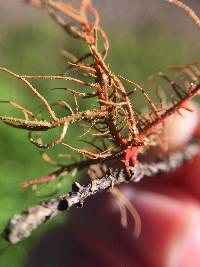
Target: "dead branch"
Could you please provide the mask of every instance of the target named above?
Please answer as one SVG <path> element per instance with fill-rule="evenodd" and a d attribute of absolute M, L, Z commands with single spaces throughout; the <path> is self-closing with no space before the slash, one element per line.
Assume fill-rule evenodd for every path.
<path fill-rule="evenodd" d="M 57 198 L 48 200 L 36 206 L 31 207 L 25 210 L 19 215 L 15 215 L 10 221 L 5 231 L 5 237 L 10 243 L 15 244 L 18 242 L 31 235 L 32 231 L 37 228 L 41 224 L 50 220 L 58 214 L 69 209 L 73 206 L 82 207 L 84 203 L 85 199 L 102 191 L 108 191 L 114 187 L 122 183 L 134 182 L 138 182 L 146 176 L 150 177 L 160 173 L 164 173 L 175 170 L 179 167 L 186 161 L 190 160 L 200 152 L 200 147 L 199 143 L 190 143 L 183 149 L 177 152 L 170 154 L 167 159 L 159 160 L 158 162 L 146 163 L 137 163 L 134 167 L 130 167 L 131 177 L 127 177 L 126 169 L 111 169 L 100 179 L 91 180 L 87 185 L 82 185 L 76 182 L 72 186 L 72 191 L 68 193 L 58 196 Z"/>

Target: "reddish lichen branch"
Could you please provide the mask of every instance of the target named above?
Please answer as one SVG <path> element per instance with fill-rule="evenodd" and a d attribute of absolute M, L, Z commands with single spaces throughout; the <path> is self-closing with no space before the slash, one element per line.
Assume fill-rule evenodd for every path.
<path fill-rule="evenodd" d="M 48 149 L 65 142 L 64 146 L 90 159 L 99 160 L 104 160 L 112 158 L 120 158 L 125 164 L 128 176 L 130 176 L 129 165 L 135 165 L 139 153 L 145 150 L 145 143 L 152 144 L 146 140 L 150 140 L 151 135 L 157 133 L 157 126 L 165 123 L 165 119 L 181 109 L 187 109 L 186 103 L 199 92 L 200 87 L 199 82 L 200 72 L 196 63 L 186 66 L 181 66 L 176 68 L 176 72 L 184 75 L 184 82 L 182 85 L 182 80 L 176 81 L 163 74 L 160 74 L 161 79 L 164 79 L 173 92 L 173 103 L 165 109 L 162 99 L 160 104 L 156 105 L 148 94 L 141 86 L 134 82 L 120 76 L 115 75 L 108 66 L 106 60 L 109 48 L 109 42 L 106 34 L 100 26 L 98 13 L 89 0 L 82 0 L 78 10 L 69 4 L 54 0 L 26 0 L 25 2 L 44 9 L 67 33 L 73 37 L 80 39 L 88 45 L 88 52 L 84 55 L 78 58 L 69 52 L 64 53 L 70 60 L 68 69 L 81 72 L 86 78 L 78 78 L 73 76 L 53 75 L 46 76 L 40 75 L 33 76 L 29 75 L 20 75 L 0 66 L 0 71 L 4 72 L 22 81 L 27 88 L 35 95 L 42 104 L 49 116 L 49 121 L 42 119 L 40 114 L 35 114 L 31 111 L 17 103 L 10 101 L 12 106 L 22 112 L 24 118 L 19 118 L 7 116 L 0 116 L 0 119 L 11 126 L 29 131 L 29 141 L 41 149 Z M 66 86 L 64 89 L 68 95 L 74 99 L 75 107 L 71 106 L 67 101 L 63 100 L 51 104 L 46 99 L 33 84 L 35 79 L 61 80 L 66 82 Z M 71 124 L 82 121 L 90 125 L 82 136 L 90 135 L 91 140 L 90 145 L 87 149 L 75 148 L 68 144 L 67 139 L 68 130 Z M 149 111 L 145 113 L 141 111 L 136 111 L 132 97 L 136 91 L 140 92 L 142 97 L 146 99 Z M 61 127 L 60 135 L 54 140 L 48 143 L 43 143 L 41 132 L 50 130 Z M 181 2 L 176 0 L 170 1 L 169 1 L 185 11 L 195 22 L 199 27 L 199 18 L 192 10 Z M 92 106 L 87 110 L 81 110 L 79 104 L 84 103 L 86 98 L 95 99 L 97 104 L 95 110 Z M 68 114 L 63 117 L 59 117 L 54 110 L 55 105 L 61 107 Z M 84 88 L 81 89 L 70 89 L 67 85 L 68 80 Z M 34 139 L 33 133 L 37 133 L 41 136 Z M 106 145 L 101 139 L 111 140 Z M 101 52 L 98 47 L 104 47 Z M 99 143 L 102 142 L 102 145 L 99 149 Z M 40 180 L 36 179 L 35 182 Z"/>

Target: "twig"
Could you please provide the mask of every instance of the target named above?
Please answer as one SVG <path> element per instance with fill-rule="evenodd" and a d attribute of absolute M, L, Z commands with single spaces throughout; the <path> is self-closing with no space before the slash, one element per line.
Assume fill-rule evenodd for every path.
<path fill-rule="evenodd" d="M 38 227 L 41 224 L 51 219 L 59 213 L 65 211 L 75 205 L 82 208 L 85 199 L 101 191 L 106 191 L 121 183 L 133 181 L 134 182 L 139 182 L 143 177 L 147 176 L 151 177 L 157 174 L 164 173 L 175 170 L 179 167 L 186 161 L 190 160 L 200 152 L 200 143 L 190 143 L 181 150 L 177 152 L 170 154 L 167 159 L 161 160 L 157 162 L 147 163 L 137 163 L 134 167 L 130 167 L 131 177 L 128 177 L 125 169 L 111 169 L 100 179 L 91 180 L 87 185 L 81 185 L 76 182 L 72 185 L 72 191 L 68 193 L 58 196 L 57 198 L 46 201 L 40 204 L 29 208 L 25 210 L 19 215 L 15 215 L 10 221 L 5 231 L 5 237 L 10 243 L 14 244 L 31 235 L 32 231 Z"/>

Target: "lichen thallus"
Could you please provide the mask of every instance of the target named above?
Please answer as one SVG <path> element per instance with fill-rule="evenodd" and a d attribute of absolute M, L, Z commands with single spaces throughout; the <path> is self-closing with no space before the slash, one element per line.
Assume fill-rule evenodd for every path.
<path fill-rule="evenodd" d="M 82 0 L 78 10 L 69 4 L 52 0 L 41 1 L 28 0 L 24 1 L 46 10 L 49 15 L 70 35 L 75 38 L 81 39 L 88 46 L 88 53 L 78 58 L 65 50 L 64 54 L 68 58 L 69 64 L 65 72 L 69 70 L 77 71 L 82 73 L 84 78 L 77 78 L 77 76 L 53 75 L 43 76 L 20 75 L 0 66 L 0 71 L 8 74 L 21 81 L 38 99 L 42 104 L 47 112 L 49 117 L 48 121 L 41 118 L 41 114 L 36 114 L 13 101 L 9 102 L 14 108 L 22 112 L 24 118 L 4 116 L 0 116 L 0 120 L 13 127 L 29 131 L 29 141 L 39 148 L 45 150 L 62 143 L 67 147 L 86 157 L 86 160 L 75 162 L 66 166 L 57 164 L 60 168 L 52 174 L 24 182 L 21 187 L 26 187 L 30 185 L 49 181 L 63 174 L 63 171 L 84 168 L 92 164 L 111 159 L 117 158 L 124 162 L 128 176 L 132 175 L 128 165 L 134 165 L 138 159 L 138 154 L 151 144 L 151 136 L 157 134 L 157 125 L 164 125 L 166 118 L 183 108 L 187 108 L 187 102 L 199 92 L 200 86 L 199 80 L 200 74 L 198 67 L 198 62 L 183 66 L 172 67 L 169 71 L 175 71 L 180 73 L 181 79 L 181 85 L 164 74 L 159 72 L 160 78 L 164 80 L 171 89 L 173 95 L 171 104 L 166 106 L 160 98 L 158 92 L 159 104 L 155 104 L 151 98 L 140 85 L 121 76 L 115 75 L 111 70 L 106 62 L 109 46 L 109 42 L 106 34 L 99 24 L 99 14 L 89 0 Z M 61 89 L 65 90 L 73 99 L 75 104 L 72 106 L 64 99 L 51 104 L 47 100 L 32 83 L 32 80 L 45 79 L 66 81 L 66 87 Z M 82 136 L 91 135 L 91 141 L 86 142 L 90 145 L 86 150 L 76 147 L 70 146 L 67 142 L 67 133 L 70 125 L 81 121 L 87 123 L 88 127 Z M 136 92 L 140 92 L 142 97 L 146 99 L 149 107 L 149 111 L 145 113 L 141 111 L 137 112 L 132 97 Z M 61 133 L 58 138 L 49 143 L 45 144 L 42 140 L 41 132 L 62 127 Z M 168 0 L 168 2 L 176 5 L 185 11 L 200 28 L 200 20 L 192 10 L 181 2 L 176 0 Z M 79 105 L 80 101 L 84 102 L 88 98 L 97 100 L 96 107 L 81 111 Z M 58 117 L 54 110 L 55 105 L 65 109 L 67 115 L 63 117 Z M 78 90 L 71 89 L 67 87 L 67 80 L 83 88 Z M 52 162 L 46 154 L 42 157 L 50 162 Z M 37 133 L 37 137 L 33 138 L 33 133 Z M 103 47 L 101 52 L 98 47 Z M 70 17 L 71 21 L 67 22 Z"/>

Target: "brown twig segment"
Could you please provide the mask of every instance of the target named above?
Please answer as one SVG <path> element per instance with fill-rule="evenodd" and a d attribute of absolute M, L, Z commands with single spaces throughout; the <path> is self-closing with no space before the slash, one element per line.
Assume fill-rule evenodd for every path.
<path fill-rule="evenodd" d="M 123 169 L 111 169 L 100 179 L 91 180 L 88 184 L 83 186 L 76 182 L 73 184 L 71 192 L 62 195 L 56 198 L 44 202 L 36 206 L 28 208 L 21 213 L 21 215 L 15 215 L 10 221 L 5 231 L 5 236 L 10 243 L 15 244 L 18 242 L 31 235 L 32 231 L 38 227 L 41 224 L 51 219 L 61 212 L 65 211 L 75 205 L 79 207 L 84 204 L 85 199 L 99 192 L 110 190 L 115 186 L 125 182 L 139 182 L 143 177 L 148 176 L 150 177 L 160 173 L 165 173 L 176 169 L 182 165 L 186 161 L 190 160 L 200 152 L 200 146 L 197 142 L 193 144 L 189 144 L 183 149 L 168 156 L 168 158 L 157 162 L 149 163 L 139 163 L 133 167 L 130 167 L 131 177 L 127 177 L 126 171 Z"/>
<path fill-rule="evenodd" d="M 195 10 L 193 10 L 188 6 L 182 2 L 178 0 L 166 0 L 166 1 L 175 5 L 185 11 L 187 15 L 191 17 L 192 19 L 196 24 L 200 29 L 200 20 L 199 18 L 194 11 Z"/>

